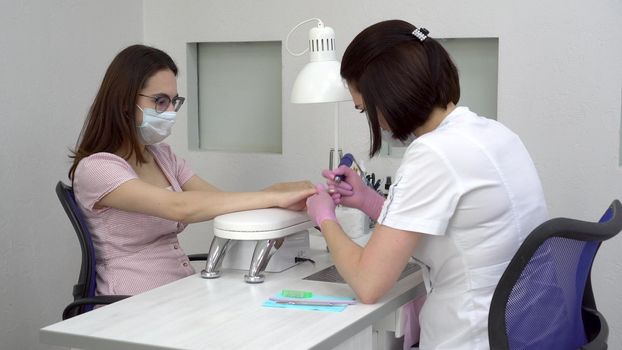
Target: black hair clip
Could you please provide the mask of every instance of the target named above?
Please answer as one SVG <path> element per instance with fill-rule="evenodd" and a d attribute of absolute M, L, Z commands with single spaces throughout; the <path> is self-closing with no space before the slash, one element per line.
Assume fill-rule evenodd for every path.
<path fill-rule="evenodd" d="M 412 35 L 416 37 L 420 42 L 423 42 L 428 36 L 429 32 L 427 29 L 423 28 L 416 28 L 412 33 Z"/>

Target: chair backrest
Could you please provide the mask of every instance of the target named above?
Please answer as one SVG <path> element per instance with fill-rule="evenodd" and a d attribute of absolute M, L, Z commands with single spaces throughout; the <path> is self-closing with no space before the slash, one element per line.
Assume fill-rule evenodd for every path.
<path fill-rule="evenodd" d="M 95 254 L 91 234 L 80 209 L 75 199 L 72 187 L 65 184 L 60 180 L 56 186 L 56 193 L 64 209 L 72 224 L 80 243 L 82 259 L 78 282 L 73 288 L 74 301 L 83 298 L 95 296 L 96 283 Z M 76 309 L 76 314 L 80 314 L 91 310 L 94 305 L 83 305 Z"/>
<path fill-rule="evenodd" d="M 545 222 L 532 231 L 520 247 L 504 272 L 494 293 L 490 308 L 488 329 L 491 349 L 577 349 L 598 340 L 605 348 L 608 330 L 605 320 L 596 310 L 590 279 L 590 273 L 593 261 L 601 242 L 610 238 L 622 231 L 622 204 L 615 199 L 599 222 L 589 222 L 565 218 L 555 218 Z M 587 313 L 597 316 L 588 317 Z"/>

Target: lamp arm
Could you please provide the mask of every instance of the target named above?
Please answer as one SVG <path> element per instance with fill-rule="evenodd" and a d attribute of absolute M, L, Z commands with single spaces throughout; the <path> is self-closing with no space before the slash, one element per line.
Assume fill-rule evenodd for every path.
<path fill-rule="evenodd" d="M 318 23 L 318 27 L 323 27 L 324 25 L 322 21 L 318 18 L 312 18 L 306 20 L 299 23 L 290 30 L 286 37 L 286 49 L 288 52 L 290 54 L 297 57 L 303 55 L 308 51 L 308 47 L 303 51 L 299 53 L 293 53 L 289 48 L 288 43 L 290 35 L 299 27 L 302 25 L 312 21 L 317 21 Z"/>
<path fill-rule="evenodd" d="M 334 160 L 335 168 L 337 167 L 340 162 L 341 154 L 340 156 L 339 149 L 339 139 L 340 135 L 339 131 L 340 127 L 339 116 L 339 103 L 335 101 L 334 106 L 334 145 L 335 149 L 334 154 Z"/>

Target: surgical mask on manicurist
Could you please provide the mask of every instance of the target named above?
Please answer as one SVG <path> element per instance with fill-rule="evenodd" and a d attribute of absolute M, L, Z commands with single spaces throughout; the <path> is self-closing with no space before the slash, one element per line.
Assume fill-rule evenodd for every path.
<path fill-rule="evenodd" d="M 402 141 L 393 137 L 393 135 L 391 131 L 380 128 L 381 132 L 381 137 L 382 141 L 387 143 L 393 147 L 406 147 L 410 145 L 417 137 L 414 133 L 410 134 L 408 138 L 404 141 Z"/>
<path fill-rule="evenodd" d="M 175 123 L 176 116 L 176 112 L 172 111 L 166 111 L 158 114 L 155 109 L 148 108 L 142 109 L 139 105 L 138 107 L 143 113 L 143 122 L 137 127 L 138 134 L 142 143 L 146 145 L 150 145 L 158 143 L 162 141 L 171 134 L 172 127 Z"/>

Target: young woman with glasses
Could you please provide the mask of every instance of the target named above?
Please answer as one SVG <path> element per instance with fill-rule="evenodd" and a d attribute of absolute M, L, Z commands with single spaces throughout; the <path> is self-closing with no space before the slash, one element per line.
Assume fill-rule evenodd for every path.
<path fill-rule="evenodd" d="M 161 142 L 169 135 L 184 98 L 178 95 L 176 79 L 178 70 L 172 59 L 163 51 L 143 45 L 133 45 L 122 50 L 114 59 L 106 71 L 103 81 L 88 114 L 76 147 L 71 156 L 73 163 L 69 172 L 77 202 L 85 216 L 92 234 L 97 258 L 97 294 L 136 294 L 195 273 L 180 245 L 176 236 L 190 223 L 209 220 L 220 214 L 251 209 L 275 207 L 303 210 L 307 196 L 315 193 L 315 188 L 307 181 L 276 184 L 258 192 L 223 192 L 195 174 L 184 160 L 176 156 L 169 145 Z"/>

